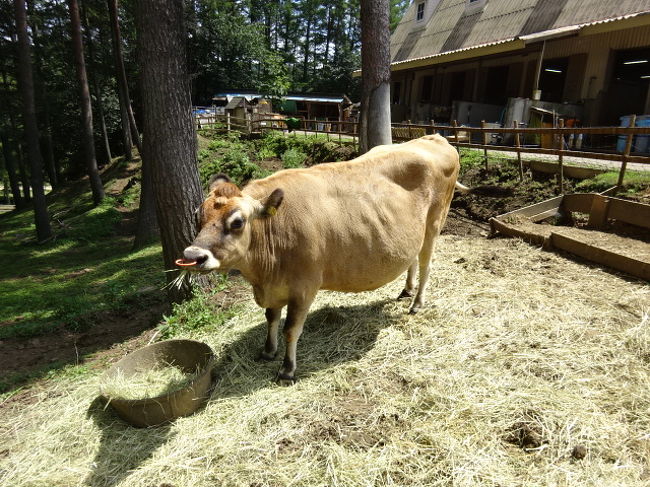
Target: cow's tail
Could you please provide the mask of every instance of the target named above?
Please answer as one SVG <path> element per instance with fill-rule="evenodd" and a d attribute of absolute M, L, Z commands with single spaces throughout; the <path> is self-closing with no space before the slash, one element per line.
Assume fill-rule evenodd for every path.
<path fill-rule="evenodd" d="M 468 194 L 472 191 L 471 190 L 469 187 L 465 186 L 457 181 L 456 180 L 455 187 L 461 194 Z"/>

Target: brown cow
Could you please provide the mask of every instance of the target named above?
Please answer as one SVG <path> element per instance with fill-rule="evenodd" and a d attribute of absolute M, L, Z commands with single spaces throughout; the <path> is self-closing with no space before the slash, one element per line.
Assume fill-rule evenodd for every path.
<path fill-rule="evenodd" d="M 238 269 L 252 285 L 257 305 L 266 308 L 268 334 L 262 357 L 267 360 L 275 359 L 278 344 L 277 337 L 282 308 L 289 305 L 284 329 L 286 352 L 277 379 L 293 381 L 296 367 L 296 348 L 310 305 L 320 289 L 348 292 L 372 290 L 392 281 L 408 269 L 406 285 L 399 297 L 410 297 L 414 295 L 416 270 L 419 266 L 419 285 L 410 309 L 413 314 L 423 306 L 434 242 L 444 224 L 455 187 L 464 188 L 456 182 L 460 160 L 455 149 L 440 135 L 431 135 L 399 145 L 380 146 L 351 161 L 318 165 L 307 169 L 292 169 L 280 171 L 264 179 L 252 181 L 241 190 L 224 175 L 216 176 L 210 185 L 208 197 L 199 209 L 200 232 L 192 244 L 185 249 L 183 265 L 199 272 Z"/>

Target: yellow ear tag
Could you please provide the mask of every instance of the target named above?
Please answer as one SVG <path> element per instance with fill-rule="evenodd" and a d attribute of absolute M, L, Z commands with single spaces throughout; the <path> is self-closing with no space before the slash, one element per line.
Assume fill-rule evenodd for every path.
<path fill-rule="evenodd" d="M 276 214 L 277 210 L 275 207 L 271 207 L 266 210 L 266 214 L 269 216 L 274 216 Z"/>

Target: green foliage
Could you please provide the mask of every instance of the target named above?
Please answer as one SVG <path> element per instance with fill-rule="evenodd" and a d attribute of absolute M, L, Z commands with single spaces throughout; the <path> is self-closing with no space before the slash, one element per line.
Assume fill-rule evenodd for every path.
<path fill-rule="evenodd" d="M 283 164 L 284 168 L 294 168 L 301 167 L 307 157 L 304 153 L 294 148 L 291 148 L 284 152 L 281 157 Z"/>
<path fill-rule="evenodd" d="M 174 305 L 171 316 L 164 316 L 164 322 L 158 327 L 162 337 L 166 339 L 175 337 L 181 335 L 187 335 L 199 330 L 204 332 L 217 328 L 234 315 L 236 311 L 231 307 L 225 309 L 217 307 L 211 299 L 214 295 L 227 287 L 227 276 L 221 276 L 218 282 L 211 291 L 195 290 L 192 299 Z"/>

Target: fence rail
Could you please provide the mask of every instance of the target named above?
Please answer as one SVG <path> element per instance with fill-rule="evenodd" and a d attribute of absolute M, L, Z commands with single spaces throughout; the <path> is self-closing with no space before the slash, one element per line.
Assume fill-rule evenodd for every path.
<path fill-rule="evenodd" d="M 393 140 L 398 141 L 408 140 L 439 132 L 458 148 L 483 149 L 485 168 L 489 170 L 487 150 L 516 152 L 519 169 L 520 179 L 524 177 L 522 154 L 537 154 L 557 156 L 557 174 L 560 191 L 564 192 L 564 157 L 577 157 L 598 160 L 605 160 L 620 163 L 618 187 L 622 186 L 628 163 L 650 164 L 650 157 L 643 155 L 631 155 L 634 137 L 645 136 L 650 140 L 650 127 L 634 127 L 636 117 L 632 116 L 631 127 L 563 127 L 520 127 L 516 121 L 512 127 L 487 127 L 484 121 L 481 127 L 460 126 L 455 120 L 450 125 L 423 124 L 403 123 L 391 123 Z M 265 118 L 263 114 L 237 118 L 227 115 L 197 115 L 195 119 L 198 127 L 219 124 L 228 130 L 238 130 L 249 133 L 273 130 L 293 130 L 307 134 L 325 134 L 327 139 L 358 146 L 359 123 L 355 121 L 331 121 L 307 119 L 298 120 L 299 126 L 295 127 L 285 118 Z M 619 141 L 624 142 L 624 149 L 621 153 L 597 152 L 586 150 L 573 150 L 567 145 L 566 137 L 595 136 L 617 136 Z M 551 141 L 552 148 L 526 146 L 520 141 L 528 136 L 544 137 Z M 513 145 L 508 145 L 488 143 L 490 136 L 499 135 L 503 141 L 505 135 L 512 136 Z M 483 143 L 472 142 L 478 137 Z"/>

